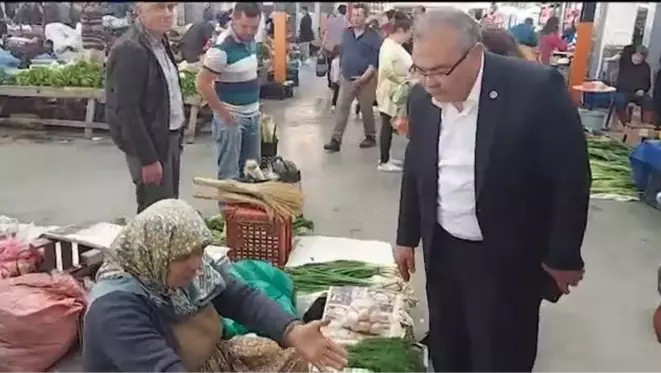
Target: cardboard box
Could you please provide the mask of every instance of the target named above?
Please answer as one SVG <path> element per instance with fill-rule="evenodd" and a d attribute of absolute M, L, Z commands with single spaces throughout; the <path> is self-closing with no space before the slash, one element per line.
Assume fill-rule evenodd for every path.
<path fill-rule="evenodd" d="M 627 126 L 624 130 L 624 138 L 623 140 L 625 144 L 631 146 L 635 146 L 641 143 L 646 139 L 659 139 L 659 131 L 657 131 L 653 125 L 639 124 L 641 125 L 631 125 Z"/>

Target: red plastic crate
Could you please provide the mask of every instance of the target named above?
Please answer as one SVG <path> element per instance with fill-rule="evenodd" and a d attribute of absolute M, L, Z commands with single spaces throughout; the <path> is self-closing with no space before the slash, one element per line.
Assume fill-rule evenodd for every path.
<path fill-rule="evenodd" d="M 284 267 L 292 249 L 292 218 L 271 221 L 265 211 L 258 208 L 242 205 L 229 205 L 225 208 L 226 234 L 226 244 L 231 249 L 228 254 L 229 258 L 233 261 L 244 259 L 262 260 L 268 262 L 277 267 Z"/>

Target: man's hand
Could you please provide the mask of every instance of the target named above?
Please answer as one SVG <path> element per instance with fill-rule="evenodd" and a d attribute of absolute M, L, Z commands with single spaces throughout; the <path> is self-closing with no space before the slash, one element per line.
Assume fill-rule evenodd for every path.
<path fill-rule="evenodd" d="M 343 370 L 348 364 L 347 355 L 347 351 L 322 334 L 320 328 L 329 324 L 329 320 L 323 321 L 316 320 L 306 324 L 295 324 L 286 335 L 286 341 L 289 346 L 293 347 L 308 361 L 323 372 L 325 367 L 330 367 L 337 370 Z"/>
<path fill-rule="evenodd" d="M 399 246 L 395 249 L 394 254 L 395 260 L 399 271 L 401 275 L 405 281 L 409 281 L 411 274 L 415 273 L 415 257 L 414 248 L 408 247 Z"/>
<path fill-rule="evenodd" d="M 145 184 L 154 184 L 159 185 L 163 177 L 163 171 L 161 163 L 158 161 L 151 164 L 142 167 L 142 182 Z"/>
<path fill-rule="evenodd" d="M 642 90 L 639 90 L 635 92 L 635 95 L 638 96 L 642 96 L 646 93 Z"/>
<path fill-rule="evenodd" d="M 351 82 L 351 91 L 357 94 L 359 93 L 363 86 L 363 81 L 362 83 L 361 79 L 356 79 L 352 81 Z"/>
<path fill-rule="evenodd" d="M 580 270 L 575 270 L 571 271 L 567 270 L 559 270 L 548 267 L 546 264 L 542 264 L 543 269 L 554 279 L 559 288 L 563 294 L 570 294 L 570 286 L 575 288 L 583 278 L 585 271 L 584 269 Z"/>
<path fill-rule="evenodd" d="M 653 316 L 653 325 L 657 339 L 658 342 L 661 343 L 661 305 L 659 305 L 656 310 Z"/>
<path fill-rule="evenodd" d="M 234 125 L 236 122 L 236 117 L 233 113 L 228 110 L 225 110 L 221 112 L 218 112 L 218 114 L 224 125 Z"/>

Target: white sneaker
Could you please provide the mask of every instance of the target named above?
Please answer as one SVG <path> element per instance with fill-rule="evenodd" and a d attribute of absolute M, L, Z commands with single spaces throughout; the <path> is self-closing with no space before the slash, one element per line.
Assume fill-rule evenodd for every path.
<path fill-rule="evenodd" d="M 336 108 L 335 106 L 331 106 L 330 109 L 330 113 L 333 114 L 335 113 Z"/>
<path fill-rule="evenodd" d="M 392 158 L 389 162 L 394 165 L 398 166 L 399 167 L 403 167 L 403 160 L 393 159 Z"/>
<path fill-rule="evenodd" d="M 402 168 L 392 163 L 388 162 L 389 163 L 382 163 L 378 165 L 377 170 L 385 172 L 401 172 Z"/>

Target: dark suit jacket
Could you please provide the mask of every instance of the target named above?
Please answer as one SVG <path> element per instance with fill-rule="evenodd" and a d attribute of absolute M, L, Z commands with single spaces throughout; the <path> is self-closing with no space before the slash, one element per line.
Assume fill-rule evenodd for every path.
<path fill-rule="evenodd" d="M 145 34 L 138 26 L 134 25 L 122 35 L 112 47 L 106 63 L 106 79 L 105 88 L 106 102 L 105 113 L 111 136 L 116 145 L 127 154 L 138 157 L 144 166 L 166 158 L 168 153 L 170 108 L 169 92 L 165 76 Z M 167 39 L 164 35 L 162 42 L 171 61 L 176 65 Z"/>
<path fill-rule="evenodd" d="M 556 269 L 579 269 L 584 266 L 580 251 L 586 225 L 591 177 L 585 137 L 577 110 L 570 99 L 562 76 L 553 69 L 525 61 L 486 53 L 477 126 L 475 161 L 476 211 L 486 246 L 495 264 L 516 274 L 540 269 L 541 261 Z M 410 141 L 407 148 L 401 190 L 397 245 L 416 247 L 421 238 L 426 251 L 440 249 L 433 242 L 437 216 L 438 137 L 442 126 L 440 109 L 431 103 L 431 97 L 419 84 L 410 95 L 409 125 Z"/>

